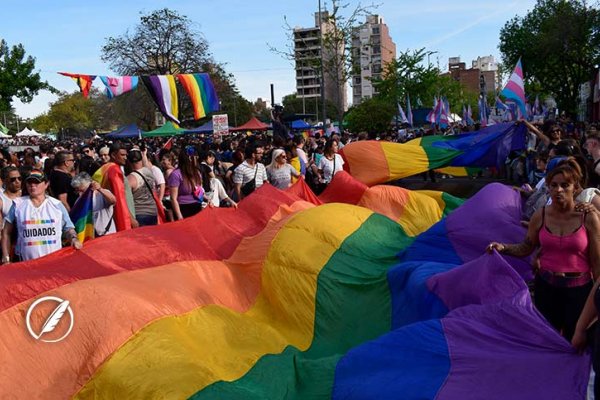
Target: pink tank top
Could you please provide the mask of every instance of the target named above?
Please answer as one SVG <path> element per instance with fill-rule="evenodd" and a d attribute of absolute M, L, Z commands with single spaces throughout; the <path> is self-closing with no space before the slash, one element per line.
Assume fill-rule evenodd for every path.
<path fill-rule="evenodd" d="M 591 271 L 588 254 L 588 238 L 583 219 L 586 217 L 582 216 L 581 226 L 574 232 L 568 235 L 562 236 L 556 235 L 550 232 L 545 224 L 545 208 L 544 206 L 542 220 L 542 226 L 539 232 L 539 240 L 541 248 L 540 260 L 541 268 L 555 272 L 569 272 L 582 273 Z"/>

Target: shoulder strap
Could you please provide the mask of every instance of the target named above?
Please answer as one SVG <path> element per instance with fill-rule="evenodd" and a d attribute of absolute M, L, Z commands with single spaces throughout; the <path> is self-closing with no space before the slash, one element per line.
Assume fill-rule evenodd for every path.
<path fill-rule="evenodd" d="M 545 225 L 545 212 L 546 206 L 543 206 L 542 213 L 542 227 L 546 226 Z"/>
<path fill-rule="evenodd" d="M 145 178 L 140 172 L 136 170 L 132 172 L 135 173 L 141 177 L 144 182 L 146 186 L 152 195 L 154 193 L 152 188 L 151 188 L 149 184 Z"/>
<path fill-rule="evenodd" d="M 253 180 L 255 180 L 257 175 L 258 167 L 258 162 L 255 167 L 255 172 Z"/>

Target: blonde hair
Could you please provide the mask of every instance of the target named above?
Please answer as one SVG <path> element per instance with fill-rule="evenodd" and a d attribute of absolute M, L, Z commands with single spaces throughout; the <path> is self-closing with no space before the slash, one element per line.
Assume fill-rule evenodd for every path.
<path fill-rule="evenodd" d="M 286 154 L 285 150 L 280 148 L 278 148 L 273 150 L 271 158 L 271 162 L 267 167 L 267 169 L 273 170 L 271 169 L 277 168 L 277 158 L 283 154 Z"/>

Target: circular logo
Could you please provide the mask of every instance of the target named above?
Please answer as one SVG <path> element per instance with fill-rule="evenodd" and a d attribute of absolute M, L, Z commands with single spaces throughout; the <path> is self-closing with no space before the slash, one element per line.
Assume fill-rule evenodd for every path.
<path fill-rule="evenodd" d="M 73 328 L 74 320 L 74 315 L 70 306 L 70 302 L 54 296 L 45 296 L 32 303 L 29 308 L 26 315 L 26 322 L 27 328 L 30 334 L 34 339 L 49 343 L 59 342 L 68 336 Z M 44 308 L 37 314 L 44 313 L 40 317 L 40 321 L 44 321 L 39 328 L 33 329 L 31 319 L 33 311 L 39 306 Z M 67 317 L 69 320 L 69 326 L 65 333 L 61 336 L 57 338 L 53 338 L 53 332 L 56 336 L 57 328 L 64 319 L 66 324 Z M 54 302 L 57 305 L 53 306 Z"/>

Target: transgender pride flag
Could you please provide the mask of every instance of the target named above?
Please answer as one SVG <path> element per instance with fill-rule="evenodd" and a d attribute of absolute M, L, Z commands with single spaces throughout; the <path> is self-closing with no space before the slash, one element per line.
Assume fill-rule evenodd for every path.
<path fill-rule="evenodd" d="M 525 94 L 524 89 L 524 83 L 523 72 L 521 62 L 520 57 L 511 76 L 503 90 L 502 89 L 501 94 L 507 99 L 513 100 L 517 105 L 520 111 L 523 116 L 527 115 Z"/>
<path fill-rule="evenodd" d="M 138 76 L 123 76 L 117 77 L 99 76 L 101 80 L 106 87 L 106 96 L 110 99 L 132 90 L 136 89 L 138 84 Z"/>

